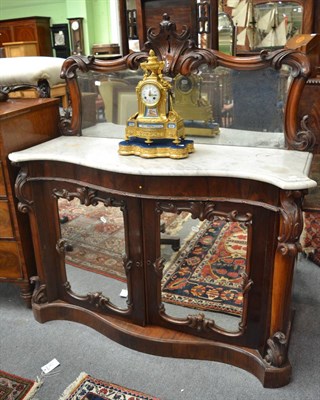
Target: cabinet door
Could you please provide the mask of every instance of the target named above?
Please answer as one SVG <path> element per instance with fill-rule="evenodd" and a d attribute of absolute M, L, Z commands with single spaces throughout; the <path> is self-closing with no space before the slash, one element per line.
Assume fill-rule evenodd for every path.
<path fill-rule="evenodd" d="M 21 41 L 37 41 L 37 36 L 35 28 L 35 26 L 32 22 L 28 24 L 19 24 L 13 27 L 14 35 L 14 40 L 18 42 Z"/>
<path fill-rule="evenodd" d="M 0 46 L 2 46 L 2 43 L 11 42 L 13 41 L 10 27 L 8 26 L 1 26 L 0 29 Z"/>

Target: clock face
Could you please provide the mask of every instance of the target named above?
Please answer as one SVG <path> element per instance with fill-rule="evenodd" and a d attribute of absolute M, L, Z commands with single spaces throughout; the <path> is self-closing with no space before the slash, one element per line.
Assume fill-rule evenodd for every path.
<path fill-rule="evenodd" d="M 179 80 L 177 86 L 180 91 L 184 93 L 188 93 L 192 90 L 193 86 L 192 80 L 190 78 L 182 76 Z"/>
<path fill-rule="evenodd" d="M 76 31 L 77 30 L 79 29 L 79 22 L 77 21 L 73 21 L 71 25 L 72 30 Z"/>
<path fill-rule="evenodd" d="M 150 83 L 144 85 L 141 90 L 141 99 L 144 104 L 148 106 L 154 106 L 159 102 L 161 94 L 160 93 L 160 89 L 155 85 Z"/>

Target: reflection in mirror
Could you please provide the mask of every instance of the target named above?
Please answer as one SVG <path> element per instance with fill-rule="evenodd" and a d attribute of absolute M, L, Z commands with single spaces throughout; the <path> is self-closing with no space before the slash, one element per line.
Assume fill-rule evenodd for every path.
<path fill-rule="evenodd" d="M 218 328 L 224 331 L 234 333 L 239 332 L 243 314 L 243 289 L 245 285 L 244 278 L 247 272 L 248 232 L 246 223 L 242 222 L 229 221 L 225 218 L 217 217 L 211 221 L 207 220 L 203 221 L 192 219 L 189 213 L 184 212 L 180 215 L 167 213 L 165 219 L 174 221 L 174 228 L 172 232 L 172 222 L 167 225 L 166 233 L 178 236 L 180 240 L 180 249 L 176 252 L 169 246 L 162 245 L 161 254 L 166 260 L 163 271 L 162 284 L 162 301 L 164 305 L 166 315 L 175 318 L 186 318 L 190 315 L 204 314 L 206 318 L 214 321 Z"/>
<path fill-rule="evenodd" d="M 302 32 L 302 26 L 303 8 L 298 1 L 258 0 L 227 0 L 221 10 L 227 13 L 232 19 L 233 23 L 236 28 L 236 53 L 252 51 L 258 51 L 262 49 L 272 50 L 283 47 L 288 39 Z"/>
<path fill-rule="evenodd" d="M 186 135 L 191 136 L 195 143 L 257 147 L 284 148 L 284 114 L 286 99 L 291 80 L 291 68 L 285 65 L 279 70 L 268 68 L 257 70 L 234 70 L 224 67 L 209 67 L 205 65 L 201 65 L 196 73 L 187 76 L 177 75 L 172 81 L 173 107 L 181 116 L 184 120 Z M 136 87 L 143 75 L 142 71 L 125 70 L 108 74 L 94 73 L 79 74 L 78 80 L 81 91 L 83 112 L 82 121 L 82 134 L 86 136 L 116 138 L 122 141 L 125 136 L 125 128 L 128 118 L 137 112 L 138 107 Z"/>
<path fill-rule="evenodd" d="M 186 133 L 191 136 L 212 136 L 211 140 L 198 137 L 193 139 L 199 143 L 205 143 L 257 147 L 267 147 L 284 148 L 284 112 L 287 95 L 291 80 L 289 67 L 283 66 L 280 71 L 269 68 L 253 71 L 232 70 L 224 67 L 210 68 L 203 64 L 198 72 L 190 77 L 182 77 L 190 82 L 188 90 L 181 94 L 181 90 L 176 84 L 175 89 L 175 99 L 174 108 L 183 112 L 187 106 L 193 109 L 185 113 L 193 121 L 187 120 Z M 208 131 L 208 121 L 213 122 L 219 129 Z M 191 125 L 197 129 L 190 129 Z M 175 78 L 179 81 L 181 77 Z"/>
<path fill-rule="evenodd" d="M 235 37 L 234 39 L 235 31 L 233 22 L 231 17 L 227 13 L 223 12 L 218 12 L 218 33 L 219 51 L 233 56 L 235 51 L 234 46 Z"/>
<path fill-rule="evenodd" d="M 137 111 L 136 87 L 143 74 L 141 70 L 135 71 L 127 69 L 123 71 L 106 74 L 89 72 L 78 74 L 78 81 L 82 98 L 82 123 L 83 135 L 88 136 L 113 137 L 121 139 L 124 137 L 124 127 L 128 118 Z"/>
<path fill-rule="evenodd" d="M 61 237 L 66 240 L 68 245 L 72 247 L 65 254 L 65 261 L 68 281 L 71 285 L 71 290 L 78 295 L 84 296 L 90 293 L 102 292 L 103 296 L 108 298 L 118 309 L 127 309 L 127 281 L 122 257 L 125 253 L 125 243 L 123 214 L 119 207 L 105 206 L 101 201 L 96 205 L 82 205 L 77 198 L 71 201 L 59 198 L 58 202 L 61 227 Z"/>

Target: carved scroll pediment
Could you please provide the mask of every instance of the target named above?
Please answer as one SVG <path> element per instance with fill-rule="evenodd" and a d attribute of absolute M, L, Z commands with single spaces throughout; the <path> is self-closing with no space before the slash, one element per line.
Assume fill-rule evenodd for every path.
<path fill-rule="evenodd" d="M 147 32 L 147 41 L 144 46 L 144 51 L 154 50 L 156 55 L 165 62 L 164 71 L 165 75 L 174 75 L 178 72 L 180 68 L 178 64 L 182 55 L 194 51 L 199 54 L 201 59 L 201 53 L 206 53 L 207 50 L 197 48 L 195 43 L 191 36 L 190 29 L 184 25 L 180 33 L 177 30 L 176 24 L 170 20 L 170 16 L 167 13 L 163 14 L 163 19 L 157 33 L 154 27 L 149 28 Z"/>

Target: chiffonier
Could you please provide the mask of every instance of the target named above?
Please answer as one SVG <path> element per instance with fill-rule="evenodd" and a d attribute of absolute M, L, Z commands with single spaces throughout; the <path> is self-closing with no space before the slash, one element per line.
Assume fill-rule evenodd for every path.
<path fill-rule="evenodd" d="M 21 150 L 56 137 L 58 133 L 59 108 L 57 99 L 12 99 L 0 103 L 0 141 L 1 160 L 0 167 L 0 282 L 12 282 L 18 284 L 21 288 L 21 296 L 30 305 L 32 291 L 29 279 L 35 271 L 35 264 L 30 227 L 25 215 L 17 211 L 14 193 L 14 184 L 18 168 L 9 163 L 7 155 L 11 152 L 17 150 Z"/>
<path fill-rule="evenodd" d="M 179 33 L 168 15 L 164 14 L 158 32 L 150 28 L 143 50 L 112 61 L 98 60 L 93 57 L 71 56 L 63 63 L 61 74 L 68 86 L 72 108 L 71 120 L 68 114 L 61 124 L 63 136 L 21 151 L 12 148 L 8 158 L 21 168 L 14 187 L 19 203 L 19 210 L 29 215 L 37 267 L 32 303 L 35 319 L 42 323 L 52 320 L 70 320 L 89 326 L 127 347 L 157 355 L 218 361 L 239 367 L 255 375 L 265 387 L 275 388 L 289 384 L 292 370 L 288 354 L 294 312 L 291 297 L 295 260 L 301 248 L 299 240 L 303 227 L 303 201 L 309 190 L 317 185 L 309 176 L 316 138 L 305 119 L 297 121 L 299 101 L 307 79 L 315 73 L 311 58 L 298 50 L 282 49 L 244 58 L 229 56 L 217 51 L 197 48 L 187 28 Z M 146 61 L 159 76 L 159 62 L 155 62 L 153 53 L 163 62 L 163 71 L 171 92 L 164 98 L 171 113 L 180 98 L 189 111 L 183 119 L 196 128 L 193 133 L 195 152 L 185 159 L 147 159 L 119 154 L 119 139 L 123 147 L 125 126 L 120 117 L 127 110 L 128 127 L 137 107 L 137 83 L 146 78 L 138 68 Z M 121 266 L 127 285 L 126 300 L 119 304 L 119 295 L 114 296 L 117 281 L 113 278 L 110 263 L 105 267 L 106 277 L 70 266 L 65 254 L 73 249 L 75 241 L 66 237 L 60 225 L 60 204 L 74 202 L 85 207 L 100 207 L 122 212 L 123 232 L 123 256 Z M 208 238 L 207 230 L 192 254 L 181 253 L 186 264 L 176 263 L 174 273 L 169 272 L 161 244 L 161 218 L 165 213 L 175 218 L 187 213 L 190 222 L 204 223 L 211 227 L 222 222 L 243 229 L 240 237 L 246 242 L 237 241 L 234 247 L 239 253 L 243 249 L 244 266 L 238 275 L 239 257 L 228 257 L 226 239 L 221 253 L 213 244 L 204 257 L 209 261 L 192 269 Z M 100 87 L 109 85 L 108 95 L 104 99 L 106 110 L 117 107 L 117 118 L 84 127 L 84 116 L 80 82 L 86 74 Z M 220 107 L 219 96 L 223 113 L 233 107 L 232 116 L 219 120 L 219 133 L 203 140 L 200 130 L 208 128 L 216 110 Z M 105 230 L 114 230 L 111 219 L 104 218 L 104 229 L 90 231 L 86 238 L 86 247 L 96 255 L 95 246 Z M 164 128 L 152 118 L 158 113 L 156 94 L 143 115 L 151 118 L 138 127 L 150 130 Z M 227 279 L 224 274 L 216 288 L 211 287 L 212 279 L 227 269 L 226 264 L 231 265 L 231 276 L 237 279 L 224 294 L 224 302 L 218 299 Z M 245 95 L 236 95 L 239 73 L 249 74 L 255 90 L 247 86 Z M 244 105 L 243 110 L 247 120 L 256 120 L 255 131 L 237 126 L 239 105 Z M 240 309 L 237 315 L 232 314 L 226 301 L 235 297 Z M 209 107 L 208 121 L 192 113 L 195 109 Z M 112 256 L 119 245 L 107 236 L 102 243 L 113 243 Z M 181 238 L 198 226 L 188 225 L 185 232 L 179 231 Z M 153 95 L 148 82 L 150 92 L 140 97 L 145 100 Z M 230 98 L 221 90 L 230 86 Z M 187 279 L 195 286 L 189 290 L 185 283 Z M 213 308 L 208 307 L 207 299 L 215 301 Z M 169 282 L 166 277 L 167 272 L 173 280 Z M 176 288 L 184 292 L 172 293 Z M 239 295 L 233 295 L 237 286 Z M 152 148 L 147 141 L 143 146 Z"/>

